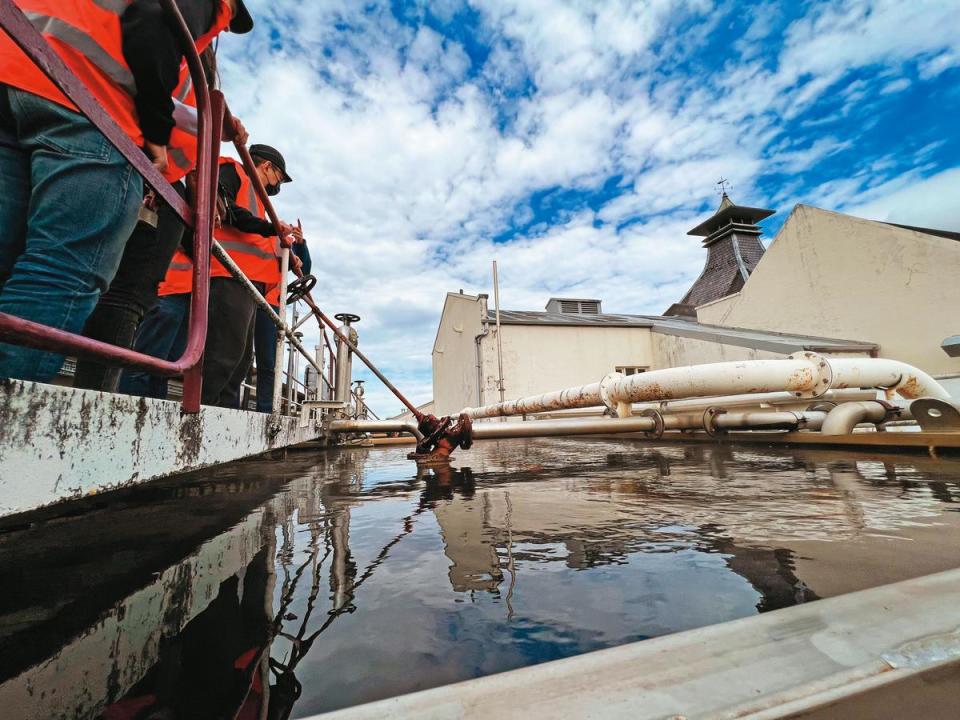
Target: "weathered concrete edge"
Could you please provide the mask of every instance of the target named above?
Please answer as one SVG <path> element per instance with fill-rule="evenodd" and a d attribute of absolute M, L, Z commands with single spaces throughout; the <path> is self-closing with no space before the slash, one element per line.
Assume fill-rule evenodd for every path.
<path fill-rule="evenodd" d="M 354 720 L 383 717 L 416 719 L 503 717 L 548 718 L 591 717 L 645 719 L 683 717 L 779 717 L 842 701 L 887 684 L 905 680 L 934 668 L 948 668 L 955 683 L 960 680 L 960 570 L 953 570 L 742 619 L 376 702 L 320 716 L 326 720 Z"/>
<path fill-rule="evenodd" d="M 0 685 L 0 707 L 14 707 L 28 718 L 97 717 L 105 699 L 122 696 L 143 677 L 159 657 L 161 638 L 174 635 L 207 608 L 215 598 L 222 582 L 248 565 L 265 542 L 263 513 L 253 513 L 228 531 L 205 542 L 194 552 L 162 572 L 154 582 L 118 601 L 90 628 L 71 640 L 52 656 Z M 36 692 L 36 688 L 57 688 L 55 693 Z"/>
<path fill-rule="evenodd" d="M 0 380 L 0 519 L 74 499 L 131 486 L 183 472 L 204 468 L 319 438 L 323 430 L 317 421 L 300 428 L 298 420 L 223 408 L 203 407 L 198 415 L 184 415 L 178 403 L 11 380 Z"/>

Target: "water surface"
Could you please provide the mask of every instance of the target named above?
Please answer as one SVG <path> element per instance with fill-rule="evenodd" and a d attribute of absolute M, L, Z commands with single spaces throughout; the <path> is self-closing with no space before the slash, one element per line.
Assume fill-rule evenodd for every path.
<path fill-rule="evenodd" d="M 0 702 L 5 718 L 257 718 L 264 704 L 297 717 L 750 615 L 960 566 L 960 462 L 909 456 L 874 456 L 832 452 L 555 439 L 484 443 L 458 454 L 451 470 L 418 472 L 405 458 L 408 448 L 356 449 L 293 455 L 284 463 L 257 459 L 87 505 L 73 515 L 0 532 Z"/>

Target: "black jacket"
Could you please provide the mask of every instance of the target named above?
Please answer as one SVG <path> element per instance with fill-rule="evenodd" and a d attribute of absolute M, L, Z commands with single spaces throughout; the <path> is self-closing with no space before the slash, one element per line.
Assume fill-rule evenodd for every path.
<path fill-rule="evenodd" d="M 174 124 L 172 95 L 178 83 L 180 67 L 183 56 L 178 39 L 179 34 L 167 19 L 158 0 L 134 0 L 121 17 L 123 53 L 138 85 L 135 103 L 144 137 L 149 141 L 161 145 L 167 145 Z M 177 4 L 195 40 L 209 30 L 215 20 L 218 3 L 214 0 L 177 0 Z"/>
<path fill-rule="evenodd" d="M 225 164 L 220 166 L 219 182 L 227 204 L 227 216 L 222 222 L 242 232 L 260 235 L 264 237 L 271 237 L 277 234 L 270 220 L 258 217 L 249 210 L 237 204 L 236 199 L 240 191 L 241 181 L 235 166 L 231 164 Z"/>

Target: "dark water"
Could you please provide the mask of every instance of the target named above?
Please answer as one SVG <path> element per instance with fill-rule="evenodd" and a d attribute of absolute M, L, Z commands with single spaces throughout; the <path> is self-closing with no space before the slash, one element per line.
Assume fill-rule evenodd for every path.
<path fill-rule="evenodd" d="M 451 471 L 419 473 L 405 458 L 407 447 L 294 455 L 286 462 L 252 461 L 196 476 L 190 483 L 157 487 L 84 507 L 77 514 L 0 532 L 0 718 L 259 718 L 261 705 L 270 705 L 271 717 L 297 717 L 749 615 L 960 566 L 960 462 L 911 457 L 701 446 L 650 446 L 625 442 L 552 440 L 487 443 L 458 455 Z"/>

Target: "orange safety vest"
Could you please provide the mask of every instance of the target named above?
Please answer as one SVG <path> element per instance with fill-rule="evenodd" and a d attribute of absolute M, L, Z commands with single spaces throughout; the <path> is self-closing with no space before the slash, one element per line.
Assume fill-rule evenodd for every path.
<path fill-rule="evenodd" d="M 15 4 L 108 113 L 137 144 L 143 143 L 134 103 L 136 88 L 135 79 L 123 55 L 120 18 L 132 0 L 13 0 Z M 6 33 L 0 32 L 0 84 L 5 84 L 42 97 L 74 110 L 75 106 L 12 40 Z"/>
<path fill-rule="evenodd" d="M 196 167 L 198 153 L 197 146 L 198 122 L 197 103 L 195 90 L 186 60 L 182 60 L 178 85 L 173 95 L 175 107 L 174 114 L 175 126 L 172 131 L 168 145 L 168 166 L 163 176 L 173 184 L 182 179 Z M 202 53 L 208 48 L 218 34 L 228 27 L 232 17 L 232 13 L 226 0 L 221 0 L 216 19 L 209 30 L 196 41 L 197 52 Z"/>
<path fill-rule="evenodd" d="M 250 280 L 268 285 L 279 283 L 280 275 L 279 261 L 280 245 L 277 237 L 265 237 L 255 234 L 242 232 L 228 225 L 216 229 L 214 235 L 231 257 Z M 192 292 L 192 260 L 183 252 L 178 249 L 158 290 L 158 295 L 162 296 Z M 241 186 L 234 203 L 249 210 L 262 219 L 265 215 L 265 211 L 246 172 L 240 163 L 230 158 L 220 158 L 220 165 L 233 164 L 241 180 Z M 211 277 L 230 277 L 229 271 L 215 259 L 211 259 Z"/>

